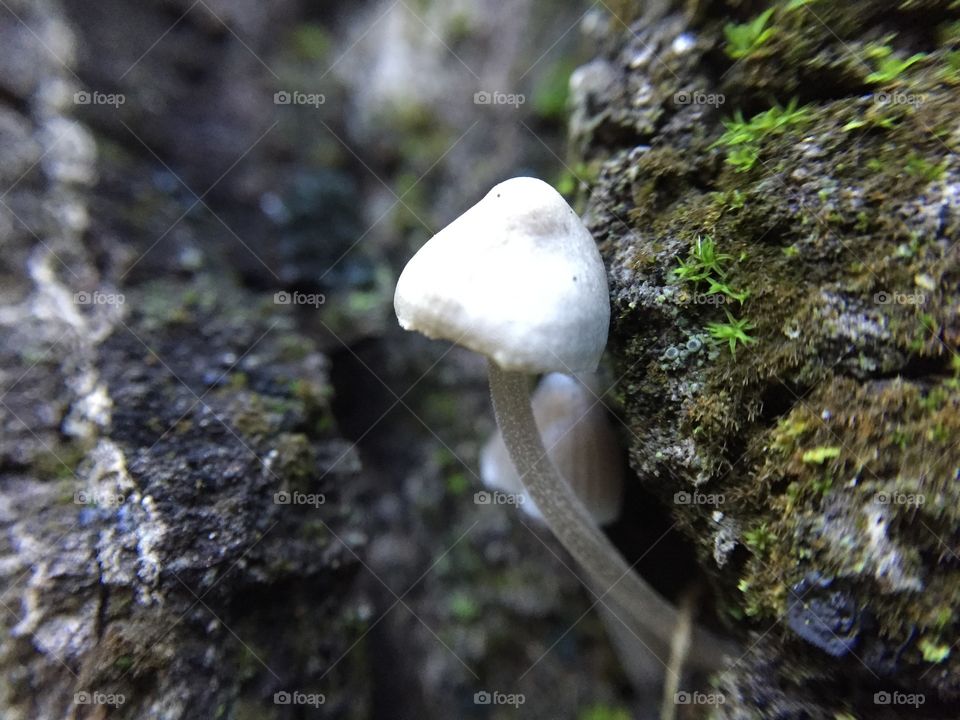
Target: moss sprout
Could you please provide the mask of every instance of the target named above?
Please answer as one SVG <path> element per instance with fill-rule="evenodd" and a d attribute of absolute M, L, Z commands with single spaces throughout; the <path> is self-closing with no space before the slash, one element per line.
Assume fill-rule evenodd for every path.
<path fill-rule="evenodd" d="M 769 26 L 769 22 L 774 12 L 774 8 L 770 8 L 746 23 L 741 24 L 729 23 L 724 26 L 724 34 L 727 42 L 725 50 L 730 58 L 738 59 L 748 56 L 769 40 L 775 33 L 775 29 Z"/>
<path fill-rule="evenodd" d="M 712 339 L 720 344 L 727 343 L 732 356 L 736 357 L 736 348 L 738 344 L 749 345 L 756 342 L 756 338 L 749 335 L 748 331 L 754 329 L 754 324 L 745 318 L 737 319 L 725 308 L 727 323 L 708 323 L 707 329 Z"/>
<path fill-rule="evenodd" d="M 885 44 L 876 44 L 868 47 L 866 54 L 872 63 L 873 71 L 867 75 L 866 82 L 873 84 L 887 85 L 897 80 L 908 69 L 914 65 L 926 59 L 926 54 L 918 53 L 906 58 L 897 57 L 890 46 Z"/>
<path fill-rule="evenodd" d="M 736 111 L 732 118 L 722 121 L 726 131 L 709 148 L 726 147 L 731 148 L 726 159 L 727 164 L 732 165 L 738 173 L 751 170 L 759 156 L 759 143 L 767 137 L 778 134 L 809 119 L 810 113 L 808 108 L 798 106 L 798 100 L 794 97 L 786 107 L 777 105 L 746 120 L 741 110 Z"/>

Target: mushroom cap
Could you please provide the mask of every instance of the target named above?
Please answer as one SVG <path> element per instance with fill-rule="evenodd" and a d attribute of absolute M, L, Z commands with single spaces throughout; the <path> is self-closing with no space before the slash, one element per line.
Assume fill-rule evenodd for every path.
<path fill-rule="evenodd" d="M 590 373 L 575 377 L 559 373 L 552 373 L 544 376 L 531 398 L 534 417 L 549 458 L 561 476 L 571 487 L 599 526 L 610 523 L 619 517 L 623 500 L 624 469 L 616 435 L 602 403 L 597 399 L 598 385 L 596 377 Z M 524 500 L 519 507 L 532 517 L 542 520 L 542 515 L 526 491 L 511 461 L 501 433 L 497 431 L 486 444 L 480 454 L 481 479 L 487 488 L 524 495 Z"/>
<path fill-rule="evenodd" d="M 504 369 L 531 373 L 556 371 L 565 372 L 595 371 L 607 340 L 610 309 L 606 272 L 591 234 L 561 195 L 548 184 L 535 178 L 519 177 L 498 184 L 479 202 L 428 241 L 407 264 L 397 283 L 394 308 L 401 326 L 432 338 L 447 339 L 490 357 Z"/>

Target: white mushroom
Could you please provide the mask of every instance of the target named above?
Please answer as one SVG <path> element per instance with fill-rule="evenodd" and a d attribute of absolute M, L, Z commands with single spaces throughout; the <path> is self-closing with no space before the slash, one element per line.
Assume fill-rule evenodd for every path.
<path fill-rule="evenodd" d="M 605 347 L 609 321 L 609 300 L 605 270 L 591 236 L 574 211 L 550 185 L 532 178 L 514 178 L 496 186 L 479 202 L 428 241 L 408 263 L 399 279 L 395 295 L 395 310 L 401 326 L 433 338 L 448 339 L 487 356 L 503 370 L 525 373 L 595 371 Z"/>
<path fill-rule="evenodd" d="M 638 640 L 666 658 L 678 611 L 629 566 L 593 520 L 570 486 L 560 477 L 547 455 L 531 410 L 528 383 L 530 375 L 543 372 L 573 373 L 596 370 L 606 343 L 610 310 L 606 273 L 592 236 L 562 197 L 549 185 L 533 178 L 515 178 L 497 185 L 478 203 L 427 242 L 410 261 L 399 278 L 394 305 L 401 326 L 435 338 L 446 339 L 487 355 L 494 411 L 508 451 L 526 491 L 561 544 L 591 576 L 590 583 L 626 613 L 624 620 Z M 695 659 L 701 668 L 714 669 L 722 662 L 721 643 L 701 629 Z"/>

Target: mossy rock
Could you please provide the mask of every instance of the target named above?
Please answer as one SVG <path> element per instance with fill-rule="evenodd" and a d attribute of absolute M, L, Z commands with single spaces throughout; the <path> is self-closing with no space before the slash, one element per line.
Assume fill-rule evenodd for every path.
<path fill-rule="evenodd" d="M 960 359 L 960 166 L 951 150 L 957 146 L 956 3 L 812 2 L 708 3 L 612 38 L 595 85 L 580 91 L 573 139 L 583 161 L 600 167 L 584 199 L 585 216 L 608 266 L 613 304 L 610 348 L 638 483 L 661 498 L 698 550 L 729 628 L 750 646 L 763 634 L 763 653 L 789 653 L 796 661 L 787 669 L 754 652 L 722 681 L 742 698 L 719 712 L 722 717 L 774 717 L 745 710 L 762 673 L 792 677 L 843 670 L 848 689 L 804 698 L 801 704 L 816 717 L 872 716 L 870 688 L 922 692 L 932 717 L 960 694 L 960 656 L 950 651 L 960 632 L 954 611 L 960 590 L 957 538 L 960 531 Z M 745 24 L 769 7 L 760 40 L 737 58 L 730 56 L 730 16 Z M 714 499 L 710 502 L 676 502 L 675 494 Z M 825 635 L 809 631 L 810 621 L 832 627 Z M 718 260 L 704 261 L 705 242 Z"/>

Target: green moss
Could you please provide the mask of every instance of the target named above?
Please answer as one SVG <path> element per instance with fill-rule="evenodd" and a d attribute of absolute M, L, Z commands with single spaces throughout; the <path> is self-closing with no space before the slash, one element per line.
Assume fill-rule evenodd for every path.
<path fill-rule="evenodd" d="M 834 482 L 833 478 L 828 474 L 824 474 L 819 478 L 811 479 L 810 487 L 813 493 L 822 496 L 827 495 L 833 487 Z"/>
<path fill-rule="evenodd" d="M 728 321 L 724 323 L 708 323 L 707 328 L 710 337 L 719 344 L 727 343 L 731 356 L 736 357 L 736 348 L 739 343 L 745 346 L 756 343 L 756 338 L 748 335 L 748 331 L 754 328 L 754 324 L 745 318 L 737 319 L 733 317 L 729 310 L 724 309 Z"/>
<path fill-rule="evenodd" d="M 596 162 L 592 163 L 579 162 L 572 168 L 564 168 L 554 184 L 556 189 L 569 200 L 575 198 L 580 185 L 591 186 L 595 184 L 599 170 L 599 166 Z"/>
<path fill-rule="evenodd" d="M 941 78 L 952 83 L 956 83 L 958 79 L 957 73 L 960 72 L 960 51 L 952 51 L 945 54 L 944 59 L 944 66 L 941 73 Z"/>
<path fill-rule="evenodd" d="M 822 446 L 804 452 L 802 456 L 802 462 L 806 463 L 823 464 L 826 460 L 840 457 L 840 448 L 837 446 Z"/>
<path fill-rule="evenodd" d="M 944 406 L 951 396 L 951 389 L 945 385 L 938 385 L 931 388 L 916 403 L 925 410 L 935 412 Z"/>
<path fill-rule="evenodd" d="M 797 99 L 793 98 L 786 107 L 775 105 L 771 108 L 755 115 L 749 120 L 745 120 L 741 111 L 736 111 L 731 119 L 722 121 L 726 131 L 712 146 L 736 146 L 757 143 L 772 134 L 783 132 L 793 126 L 808 120 L 810 116 L 809 108 L 799 107 Z"/>
<path fill-rule="evenodd" d="M 724 26 L 724 34 L 726 41 L 725 51 L 731 58 L 738 59 L 745 57 L 753 53 L 771 38 L 776 30 L 768 25 L 775 8 L 770 8 L 746 23 L 740 24 L 729 23 Z"/>
<path fill-rule="evenodd" d="M 734 168 L 735 172 L 742 173 L 750 171 L 754 166 L 759 158 L 759 149 L 751 145 L 744 145 L 731 149 L 726 156 L 726 163 Z"/>
<path fill-rule="evenodd" d="M 726 272 L 722 267 L 724 263 L 733 259 L 731 255 L 717 252 L 714 240 L 708 236 L 702 237 L 698 236 L 692 248 L 686 261 L 682 259 L 678 260 L 678 267 L 674 269 L 674 273 L 678 280 L 697 282 L 709 279 L 714 275 L 725 278 Z"/>
<path fill-rule="evenodd" d="M 960 354 L 953 354 L 950 359 L 950 367 L 953 374 L 953 377 L 944 382 L 944 387 L 952 390 L 956 390 L 960 389 Z"/>
<path fill-rule="evenodd" d="M 954 614 L 953 610 L 949 608 L 942 608 L 937 614 L 935 622 L 935 627 L 939 629 L 943 629 L 952 622 Z"/>
<path fill-rule="evenodd" d="M 288 483 L 290 488 L 307 491 L 312 490 L 313 482 L 317 476 L 317 459 L 309 438 L 301 433 L 282 433 L 275 438 L 274 445 L 277 457 L 271 468 L 274 474 Z"/>
<path fill-rule="evenodd" d="M 850 132 L 866 128 L 879 128 L 887 130 L 893 129 L 899 121 L 898 117 L 888 115 L 874 111 L 868 111 L 864 116 L 855 118 L 847 122 L 842 128 L 842 132 Z M 882 163 L 876 162 L 880 164 L 874 166 L 882 169 Z"/>
<path fill-rule="evenodd" d="M 900 572 L 907 576 L 916 572 L 923 552 L 937 553 L 938 539 L 960 520 L 960 494 L 953 481 L 960 467 L 956 454 L 931 451 L 930 427 L 940 427 L 943 437 L 960 435 L 960 393 L 939 388 L 936 402 L 930 402 L 920 387 L 900 380 L 864 388 L 849 380 L 837 380 L 819 391 L 780 420 L 766 446 L 772 451 L 754 481 L 758 492 L 757 507 L 771 507 L 773 512 L 757 512 L 757 528 L 744 536 L 746 545 L 763 554 L 763 562 L 749 563 L 740 585 L 751 590 L 743 602 L 764 617 L 777 617 L 783 608 L 778 598 L 753 589 L 778 584 L 777 575 L 798 580 L 813 567 L 828 577 L 855 577 L 871 588 L 879 563 L 859 526 L 865 517 L 860 510 L 832 515 L 830 536 L 844 539 L 825 542 L 822 503 L 842 508 L 874 508 L 878 497 L 898 524 L 897 541 L 903 555 L 899 561 Z M 960 600 L 957 571 L 941 567 L 937 573 L 928 574 L 927 588 L 919 598 L 911 592 L 871 594 L 871 609 L 877 616 L 884 635 L 904 643 L 914 627 L 933 627 L 946 637 L 956 626 L 953 609 Z M 829 424 L 813 412 L 814 407 L 834 408 Z M 859 478 L 859 482 L 838 487 L 833 478 Z M 833 461 L 829 474 L 820 462 Z M 933 642 L 926 653 L 934 653 L 939 646 Z"/>
<path fill-rule="evenodd" d="M 197 322 L 215 312 L 220 314 L 218 324 L 225 327 L 234 324 L 250 323 L 253 319 L 250 314 L 259 316 L 262 309 L 273 308 L 272 296 L 251 312 L 251 302 L 239 300 L 236 290 L 223 279 L 215 276 L 198 274 L 185 289 L 181 282 L 173 280 L 157 280 L 146 283 L 135 297 L 128 297 L 128 302 L 140 316 L 140 322 L 145 332 L 150 332 Z"/>
<path fill-rule="evenodd" d="M 809 120 L 811 114 L 807 108 L 798 106 L 797 98 L 793 98 L 786 107 L 778 105 L 755 115 L 749 120 L 745 120 L 742 111 L 736 111 L 732 118 L 722 121 L 726 131 L 709 148 L 724 147 L 730 148 L 726 158 L 727 164 L 733 166 L 737 172 L 746 172 L 752 169 L 759 156 L 761 142 Z"/>
<path fill-rule="evenodd" d="M 949 164 L 949 158 L 944 158 L 941 162 L 936 163 L 916 153 L 911 153 L 906 162 L 905 169 L 908 173 L 926 182 L 931 182 L 939 180 L 943 177 Z"/>
<path fill-rule="evenodd" d="M 949 644 L 938 643 L 925 638 L 920 640 L 919 645 L 924 661 L 931 663 L 941 663 L 948 659 L 951 653 L 951 648 Z"/>
<path fill-rule="evenodd" d="M 776 538 L 769 529 L 766 523 L 762 523 L 754 529 L 744 532 L 743 539 L 747 547 L 757 554 L 762 554 L 771 548 Z"/>
<path fill-rule="evenodd" d="M 707 286 L 706 295 L 713 295 L 722 296 L 730 300 L 733 300 L 741 304 L 749 297 L 749 291 L 736 291 L 726 283 L 713 278 L 706 278 Z"/>
<path fill-rule="evenodd" d="M 906 58 L 897 57 L 891 47 L 885 44 L 874 44 L 867 47 L 866 54 L 874 69 L 866 78 L 866 83 L 887 85 L 896 81 L 912 66 L 926 59 L 926 54 L 918 53 Z"/>
<path fill-rule="evenodd" d="M 742 209 L 746 203 L 746 197 L 740 190 L 735 189 L 726 194 L 727 199 L 726 203 L 728 208 L 735 210 Z"/>
<path fill-rule="evenodd" d="M 734 259 L 732 255 L 717 252 L 715 241 L 710 236 L 698 237 L 686 260 L 678 259 L 678 265 L 673 270 L 673 276 L 677 280 L 699 286 L 706 285 L 704 295 L 719 298 L 715 304 L 721 304 L 725 298 L 742 304 L 748 297 L 748 291 L 736 291 L 723 279 L 728 274 L 724 264 Z M 727 322 L 714 322 L 707 325 L 707 332 L 715 342 L 728 344 L 731 354 L 735 357 L 737 344 L 749 345 L 756 341 L 746 333 L 754 326 L 745 319 L 735 319 L 725 307 Z"/>

